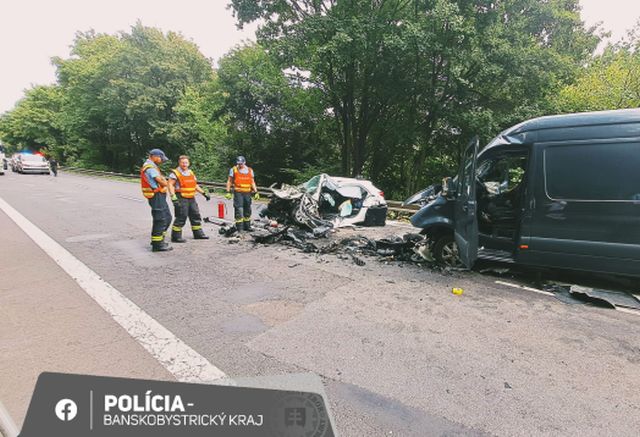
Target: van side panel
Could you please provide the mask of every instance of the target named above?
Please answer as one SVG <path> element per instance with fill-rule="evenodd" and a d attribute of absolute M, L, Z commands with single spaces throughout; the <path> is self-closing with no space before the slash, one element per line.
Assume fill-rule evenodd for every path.
<path fill-rule="evenodd" d="M 640 123 L 627 123 L 623 125 L 599 126 L 595 132 L 593 126 L 587 126 L 565 133 L 567 140 L 539 143 L 534 147 L 536 184 L 534 188 L 535 198 L 529 248 L 522 256 L 522 262 L 538 265 L 640 276 Z M 588 135 L 597 136 L 593 139 L 581 139 Z M 558 138 L 557 132 L 551 136 Z"/>

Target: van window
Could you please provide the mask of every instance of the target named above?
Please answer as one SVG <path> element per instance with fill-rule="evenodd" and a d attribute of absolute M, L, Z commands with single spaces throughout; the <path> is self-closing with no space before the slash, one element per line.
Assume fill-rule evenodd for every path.
<path fill-rule="evenodd" d="M 606 201 L 640 201 L 640 143 L 617 143 L 611 144 L 557 146 L 548 147 L 544 152 L 546 192 L 551 199 L 565 200 Z"/>
<path fill-rule="evenodd" d="M 523 180 L 526 169 L 527 162 L 527 158 L 526 154 L 510 154 L 512 155 L 502 156 L 481 162 L 478 166 L 476 174 L 478 180 L 489 194 L 495 195 L 516 189 L 519 187 Z"/>

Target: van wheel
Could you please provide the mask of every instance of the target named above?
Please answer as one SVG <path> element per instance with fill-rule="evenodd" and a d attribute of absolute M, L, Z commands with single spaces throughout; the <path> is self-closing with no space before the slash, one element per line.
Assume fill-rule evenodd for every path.
<path fill-rule="evenodd" d="M 462 267 L 463 265 L 462 261 L 459 256 L 458 247 L 452 234 L 446 234 L 440 236 L 435 242 L 432 249 L 433 255 L 437 262 L 448 267 Z"/>

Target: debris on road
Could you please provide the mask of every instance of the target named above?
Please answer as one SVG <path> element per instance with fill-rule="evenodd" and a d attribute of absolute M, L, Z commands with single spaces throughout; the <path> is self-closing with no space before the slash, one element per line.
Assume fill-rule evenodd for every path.
<path fill-rule="evenodd" d="M 320 255 L 331 254 L 335 255 L 340 259 L 350 261 L 359 266 L 364 266 L 367 262 L 361 256 L 376 258 L 382 261 L 392 261 L 409 262 L 418 264 L 433 261 L 428 252 L 428 247 L 425 242 L 425 237 L 419 234 L 409 233 L 402 236 L 394 236 L 375 239 L 360 235 L 355 235 L 343 238 L 337 238 L 337 230 L 330 228 L 315 228 L 311 230 L 305 230 L 292 225 L 275 228 L 259 220 L 250 235 L 256 244 L 280 244 L 297 248 L 303 252 Z M 222 227 L 219 232 L 224 236 L 234 235 L 234 231 L 229 227 Z"/>
<path fill-rule="evenodd" d="M 601 307 L 614 309 L 617 307 L 622 307 L 640 310 L 640 300 L 630 293 L 622 291 L 606 290 L 590 288 L 572 284 L 549 283 L 543 287 L 545 291 L 552 292 L 557 299 L 565 303 L 572 304 L 589 304 Z"/>
<path fill-rule="evenodd" d="M 452 292 L 454 295 L 458 295 L 458 296 L 463 294 L 464 290 L 461 288 L 452 288 Z"/>

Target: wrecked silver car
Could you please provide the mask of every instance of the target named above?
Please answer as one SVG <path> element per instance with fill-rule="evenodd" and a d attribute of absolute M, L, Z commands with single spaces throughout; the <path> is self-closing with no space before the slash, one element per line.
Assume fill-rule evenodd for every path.
<path fill-rule="evenodd" d="M 374 226 L 384 226 L 388 209 L 383 192 L 374 186 L 370 181 L 351 178 L 333 177 L 325 174 L 315 176 L 305 183 L 295 186 L 284 184 L 279 188 L 271 188 L 274 195 L 267 208 L 261 215 L 277 221 L 284 224 L 291 223 L 310 229 L 323 228 L 334 228 L 353 225 Z"/>

